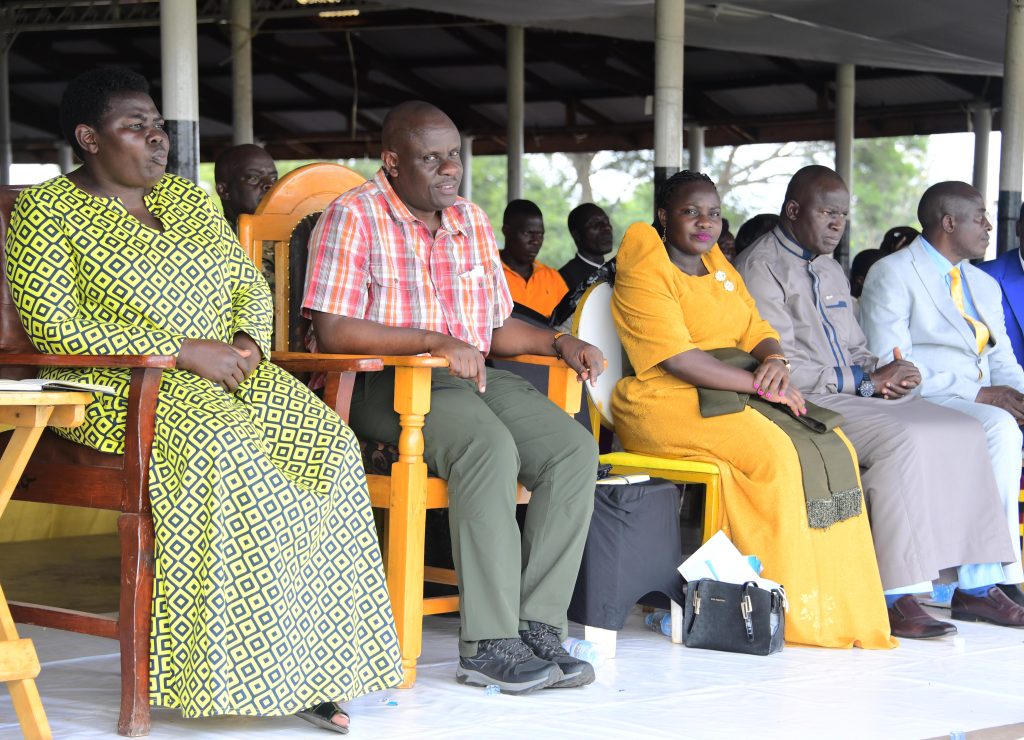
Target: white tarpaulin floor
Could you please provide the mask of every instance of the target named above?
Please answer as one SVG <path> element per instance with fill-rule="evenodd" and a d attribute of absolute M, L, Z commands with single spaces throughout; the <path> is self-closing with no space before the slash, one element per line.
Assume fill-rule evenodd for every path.
<path fill-rule="evenodd" d="M 583 689 L 549 690 L 526 696 L 487 696 L 482 688 L 466 687 L 455 682 L 457 620 L 445 617 L 427 618 L 418 683 L 414 689 L 383 692 L 351 702 L 352 738 L 666 738 L 927 738 L 1024 722 L 1024 631 L 958 622 L 959 638 L 904 642 L 893 651 L 835 650 L 790 647 L 771 657 L 754 657 L 687 649 L 646 628 L 636 612 L 619 635 L 617 657 L 598 666 L 596 683 Z M 20 625 L 21 635 L 33 638 L 43 666 L 38 683 L 55 738 L 114 738 L 119 698 L 119 663 L 114 641 Z M 293 718 L 184 720 L 175 712 L 158 709 L 153 712 L 152 738 L 326 738 L 333 736 Z M 8 694 L 0 689 L 0 739 L 21 737 Z M 1015 728 L 997 733 L 1000 738 L 1018 737 Z M 573 625 L 572 634 L 582 637 L 582 628 Z"/>

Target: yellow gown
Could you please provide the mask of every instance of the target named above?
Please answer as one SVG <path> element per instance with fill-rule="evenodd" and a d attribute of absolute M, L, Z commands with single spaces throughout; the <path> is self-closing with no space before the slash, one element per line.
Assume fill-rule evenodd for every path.
<path fill-rule="evenodd" d="M 739 413 L 709 418 L 700 416 L 696 388 L 663 371 L 658 363 L 687 350 L 735 347 L 749 351 L 766 338 L 779 336 L 761 317 L 741 278 L 716 246 L 702 259 L 710 274 L 698 277 L 687 275 L 672 264 L 658 234 L 647 224 L 634 224 L 627 232 L 617 256 L 618 268 L 611 307 L 620 337 L 635 373 L 619 381 L 612 402 L 616 431 L 626 451 L 716 463 L 722 472 L 723 529 L 743 554 L 756 554 L 764 564 L 764 576 L 785 585 L 790 605 L 786 620 L 787 642 L 832 647 L 892 648 L 898 643 L 892 639 L 866 512 L 822 530 L 809 528 L 798 456 L 788 437 L 775 424 L 748 407 Z"/>

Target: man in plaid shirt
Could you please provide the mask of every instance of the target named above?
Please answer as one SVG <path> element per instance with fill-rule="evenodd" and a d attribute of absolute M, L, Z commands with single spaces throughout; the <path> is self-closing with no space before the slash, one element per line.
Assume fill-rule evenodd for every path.
<path fill-rule="evenodd" d="M 560 645 L 567 632 L 566 611 L 576 580 L 592 510 L 597 451 L 592 436 L 522 378 L 484 365 L 486 355 L 536 354 L 563 357 L 584 382 L 602 372 L 605 358 L 596 348 L 568 334 L 556 333 L 510 318 L 512 305 L 492 231 L 483 210 L 456 195 L 462 176 L 459 132 L 448 116 L 430 104 L 414 100 L 395 107 L 383 121 L 381 168 L 373 179 L 341 196 L 326 209 L 311 238 L 304 307 L 312 318 L 317 347 L 325 352 L 388 355 L 428 354 L 448 359 L 449 367 L 433 371 L 431 407 L 424 428 L 426 464 L 448 482 L 453 555 L 461 598 L 459 682 L 498 686 L 506 693 L 524 693 L 547 687 L 582 686 L 594 680 L 593 666 L 570 656 Z M 394 372 L 360 374 L 353 396 L 350 423 L 358 435 L 396 444 L 401 430 L 393 405 Z M 515 520 L 516 478 L 533 492 L 522 536 Z"/>

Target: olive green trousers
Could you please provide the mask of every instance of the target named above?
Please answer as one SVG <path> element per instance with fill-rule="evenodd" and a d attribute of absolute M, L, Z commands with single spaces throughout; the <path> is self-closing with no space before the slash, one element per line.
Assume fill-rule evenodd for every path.
<path fill-rule="evenodd" d="M 564 640 L 567 633 L 566 611 L 575 585 L 593 506 L 597 460 L 596 443 L 586 430 L 521 377 L 506 371 L 489 368 L 485 394 L 480 394 L 472 382 L 451 376 L 445 367 L 433 370 L 431 401 L 424 428 L 425 460 L 429 468 L 448 482 L 453 557 L 461 600 L 460 655 L 475 656 L 478 640 L 515 637 L 531 620 L 558 627 Z M 360 374 L 354 390 L 349 424 L 359 437 L 397 444 L 400 431 L 398 415 L 393 410 L 394 371 Z M 516 521 L 516 479 L 532 492 L 522 535 Z"/>

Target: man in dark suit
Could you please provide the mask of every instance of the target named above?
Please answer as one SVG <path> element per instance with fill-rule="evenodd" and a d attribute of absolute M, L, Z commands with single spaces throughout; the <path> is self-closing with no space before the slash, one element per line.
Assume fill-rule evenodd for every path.
<path fill-rule="evenodd" d="M 997 259 L 978 264 L 979 268 L 993 277 L 999 282 L 1001 289 L 1005 328 L 1018 363 L 1024 366 L 1024 309 L 1024 256 L 1019 248 L 1000 255 Z M 1024 204 L 1022 204 L 1015 230 L 1019 244 L 1021 239 L 1022 222 L 1024 222 Z"/>

